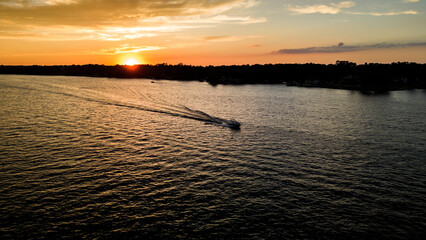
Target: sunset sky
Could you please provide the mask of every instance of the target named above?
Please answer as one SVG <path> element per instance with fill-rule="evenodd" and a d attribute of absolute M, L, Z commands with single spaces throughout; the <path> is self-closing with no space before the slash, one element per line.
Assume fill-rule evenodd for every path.
<path fill-rule="evenodd" d="M 133 63 L 166 63 L 173 64 L 180 63 L 196 65 L 213 65 L 283 63 L 333 63 L 337 60 L 346 60 L 360 63 L 405 61 L 426 63 L 426 0 L 355 0 L 351 1 L 327 0 L 0 0 L 0 65 L 15 65 L 98 64 L 123 64 L 133 59 Z"/>

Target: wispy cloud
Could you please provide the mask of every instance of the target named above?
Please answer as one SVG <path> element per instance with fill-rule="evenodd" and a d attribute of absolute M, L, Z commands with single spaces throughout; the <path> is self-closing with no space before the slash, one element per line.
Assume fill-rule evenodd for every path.
<path fill-rule="evenodd" d="M 158 50 L 162 49 L 162 47 L 156 46 L 136 46 L 128 44 L 124 44 L 119 47 L 114 48 L 102 49 L 98 52 L 97 53 L 107 54 L 111 54 L 130 53 L 136 53 L 144 51 L 149 51 Z"/>
<path fill-rule="evenodd" d="M 193 6 L 189 5 L 188 7 L 184 9 L 183 13 L 192 15 L 194 14 L 198 15 L 201 14 L 205 14 L 214 15 L 223 13 L 233 9 L 246 8 L 251 8 L 258 5 L 259 3 L 258 1 L 254 0 L 230 0 L 226 1 L 222 0 L 216 1 L 201 0 L 197 1 L 194 1 L 198 3 Z M 198 4 L 209 6 L 215 6 L 211 8 L 210 7 L 204 8 L 206 7 L 199 7 L 200 5 Z M 195 2 L 190 0 L 184 1 L 181 0 L 181 2 Z"/>
<path fill-rule="evenodd" d="M 282 49 L 272 52 L 275 54 L 302 54 L 325 53 L 335 53 L 352 52 L 369 50 L 376 49 L 385 49 L 396 48 L 413 47 L 426 46 L 426 42 L 410 43 L 394 43 L 396 44 L 388 43 L 381 43 L 365 45 L 346 45 L 342 42 L 336 45 L 324 47 L 310 47 L 304 48 L 286 49 Z"/>
<path fill-rule="evenodd" d="M 287 8 L 290 11 L 297 15 L 318 13 L 323 14 L 336 14 L 340 13 L 344 14 L 359 15 L 384 16 L 408 15 L 414 15 L 419 14 L 417 11 L 411 10 L 395 12 L 396 11 L 384 12 L 360 12 L 346 11 L 345 9 L 351 8 L 355 6 L 355 2 L 351 1 L 345 1 L 338 3 L 330 3 L 329 5 L 321 4 L 302 6 L 291 6 Z M 420 0 L 407 0 L 404 2 L 416 2 Z"/>
<path fill-rule="evenodd" d="M 363 15 L 380 16 L 389 16 L 406 15 L 415 15 L 420 14 L 416 11 L 410 10 L 409 11 L 393 12 L 385 12 L 379 13 L 381 12 L 348 12 L 348 14 L 359 15 Z"/>
<path fill-rule="evenodd" d="M 206 24 L 238 24 L 242 25 L 249 24 L 262 23 L 267 21 L 267 19 L 263 17 L 257 18 L 253 18 L 249 16 L 239 16 L 219 15 L 209 16 L 211 15 L 205 17 L 201 16 L 191 16 L 169 17 L 164 16 L 144 19 L 139 20 L 140 23 L 161 24 L 171 23 L 176 24 L 183 24 L 194 27 L 194 26 L 199 27 L 206 27 L 205 23 Z"/>
<path fill-rule="evenodd" d="M 260 36 L 206 36 L 202 38 L 203 41 L 214 42 L 226 42 L 235 41 L 239 41 L 252 38 L 256 38 Z"/>
<path fill-rule="evenodd" d="M 403 0 L 404 3 L 413 3 L 418 2 L 421 0 Z"/>
<path fill-rule="evenodd" d="M 136 0 L 72 0 L 22 0 L 18 1 L 2 0 L 0 3 L 0 19 L 22 24 L 42 25 L 46 26 L 51 25 L 86 26 L 123 26 L 131 23 L 133 24 L 154 18 L 163 17 L 164 20 L 191 16 L 201 18 L 213 17 L 217 15 L 221 15 L 234 9 L 241 9 L 255 7 L 260 2 L 253 0 L 218 0 L 214 1 L 206 0 L 158 0 L 154 1 Z"/>
<path fill-rule="evenodd" d="M 4 0 L 0 1 L 0 6 L 12 7 L 16 8 L 35 7 L 46 6 L 63 5 L 76 4 L 80 1 L 78 0 Z"/>
<path fill-rule="evenodd" d="M 249 24 L 262 23 L 267 21 L 267 19 L 263 17 L 259 18 L 253 18 L 249 16 L 245 16 L 243 17 L 239 16 L 233 17 L 225 15 L 219 15 L 203 20 L 199 21 L 202 23 L 225 23 L 244 24 Z"/>
<path fill-rule="evenodd" d="M 105 27 L 94 29 L 88 29 L 87 32 L 91 34 L 86 35 L 91 39 L 111 41 L 120 41 L 140 38 L 144 38 L 157 36 L 163 33 L 169 33 L 181 31 L 188 29 L 197 27 L 198 26 L 176 25 L 163 25 L 161 26 L 139 27 Z"/>
<path fill-rule="evenodd" d="M 1 38 L 23 37 L 25 31 L 20 27 L 25 26 L 28 32 L 38 28 L 40 39 L 49 36 L 53 39 L 58 39 L 56 29 L 65 28 L 75 28 L 69 32 L 70 39 L 74 39 L 76 31 L 79 38 L 94 39 L 112 41 L 116 41 L 148 37 L 193 28 L 210 27 L 220 24 L 252 24 L 266 22 L 266 18 L 257 18 L 250 16 L 245 12 L 240 10 L 254 7 L 259 4 L 259 0 L 176 0 L 172 1 L 166 0 L 147 1 L 142 0 L 15 0 L 0 0 L 0 30 L 6 33 Z M 19 27 L 23 32 L 9 32 L 9 26 Z"/>
<path fill-rule="evenodd" d="M 6 29 L 0 30 L 0 39 L 23 39 L 32 40 L 55 41 L 70 41 L 91 40 L 118 41 L 129 40 L 139 38 L 155 37 L 160 33 L 165 31 L 170 32 L 182 30 L 180 28 L 169 26 L 170 27 L 146 28 L 120 28 L 108 27 L 93 29 L 85 27 L 86 28 L 78 28 L 66 26 L 60 27 L 21 26 L 16 29 Z M 0 22 L 0 28 L 3 26 Z"/>
<path fill-rule="evenodd" d="M 351 1 L 343 1 L 345 2 L 336 3 L 332 3 L 328 5 L 322 4 L 311 5 L 305 6 L 300 6 L 288 7 L 288 9 L 296 14 L 311 14 L 315 13 L 328 14 L 335 14 L 339 13 L 343 10 L 341 9 L 350 8 L 354 6 L 355 6 L 355 2 Z"/>

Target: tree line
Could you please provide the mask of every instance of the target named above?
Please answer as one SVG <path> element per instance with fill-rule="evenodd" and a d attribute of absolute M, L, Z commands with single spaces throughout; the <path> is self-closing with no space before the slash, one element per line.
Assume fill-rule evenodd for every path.
<path fill-rule="evenodd" d="M 112 66 L 92 64 L 82 65 L 65 65 L 43 66 L 39 65 L 27 66 L 16 66 L 0 65 L 0 74 L 48 75 L 81 76 L 119 78 L 138 78 L 192 81 L 204 81 L 213 85 L 220 84 L 282 84 L 311 87 L 323 87 L 349 89 L 383 91 L 400 89 L 419 88 L 426 89 L 426 64 L 399 62 L 389 64 L 367 63 L 359 65 L 348 61 L 338 61 L 334 64 L 268 64 L 212 66 L 197 66 L 180 64 L 170 65 L 165 63 L 153 65 L 145 64 L 129 66 L 125 65 L 116 65 Z"/>

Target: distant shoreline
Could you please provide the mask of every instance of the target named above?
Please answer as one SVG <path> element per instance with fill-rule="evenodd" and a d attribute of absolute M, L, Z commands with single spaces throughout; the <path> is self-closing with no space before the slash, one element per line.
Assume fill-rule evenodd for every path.
<path fill-rule="evenodd" d="M 286 84 L 290 86 L 315 87 L 382 92 L 387 91 L 409 89 L 426 89 L 426 64 L 400 62 L 389 64 L 382 64 L 372 63 L 360 65 L 346 61 L 337 61 L 336 64 L 282 64 L 215 66 L 195 66 L 179 64 L 175 65 L 164 64 L 150 65 L 136 65 L 132 66 L 122 65 L 109 66 L 103 65 L 66 65 L 44 66 L 37 65 L 29 66 L 12 66 L 0 65 L 0 74 L 43 75 L 78 76 L 118 78 L 137 78 L 188 81 L 198 81 L 207 82 L 213 85 L 222 84 L 240 85 L 245 84 Z"/>

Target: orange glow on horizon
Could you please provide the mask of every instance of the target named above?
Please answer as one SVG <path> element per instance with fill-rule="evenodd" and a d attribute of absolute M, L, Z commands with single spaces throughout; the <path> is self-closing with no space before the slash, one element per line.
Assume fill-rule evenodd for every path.
<path fill-rule="evenodd" d="M 136 65 L 141 64 L 137 59 L 133 58 L 129 58 L 124 61 L 124 65 L 132 66 Z"/>

